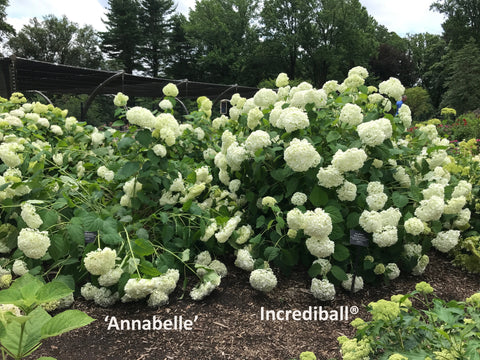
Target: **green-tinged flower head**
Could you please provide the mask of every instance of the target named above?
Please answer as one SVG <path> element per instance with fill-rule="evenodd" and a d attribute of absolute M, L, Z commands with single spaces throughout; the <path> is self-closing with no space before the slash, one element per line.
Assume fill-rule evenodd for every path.
<path fill-rule="evenodd" d="M 280 73 L 277 77 L 276 82 L 277 83 L 275 83 L 277 87 L 283 87 L 288 85 L 289 83 L 289 79 L 287 74 L 285 73 Z"/>
<path fill-rule="evenodd" d="M 262 198 L 262 206 L 270 207 L 270 208 L 274 206 L 277 202 L 276 199 L 270 196 L 267 196 Z"/>
<path fill-rule="evenodd" d="M 434 290 L 432 286 L 429 284 L 423 281 L 419 283 L 415 287 L 417 291 L 425 295 L 427 295 L 433 293 Z"/>
<path fill-rule="evenodd" d="M 23 94 L 19 92 L 15 92 L 11 94 L 10 101 L 11 102 L 15 104 L 22 104 L 27 102 L 27 101 Z"/>
<path fill-rule="evenodd" d="M 363 329 L 367 324 L 364 320 L 360 318 L 356 318 L 349 324 L 353 327 L 359 330 Z"/>
<path fill-rule="evenodd" d="M 172 83 L 170 83 L 163 87 L 162 91 L 165 96 L 176 97 L 179 93 L 179 91 L 176 85 Z"/>
<path fill-rule="evenodd" d="M 368 256 L 365 256 L 364 261 L 367 262 L 372 262 L 374 261 L 374 257 L 370 255 L 366 255 Z"/>
<path fill-rule="evenodd" d="M 404 299 L 404 295 L 400 294 L 396 294 L 398 295 L 392 295 L 391 297 L 391 301 L 398 303 L 403 307 L 408 307 L 406 308 L 412 307 L 412 303 L 406 296 Z"/>
<path fill-rule="evenodd" d="M 389 356 L 388 360 L 408 360 L 408 357 L 406 357 L 400 354 L 396 353 Z"/>
<path fill-rule="evenodd" d="M 374 269 L 374 273 L 377 275 L 381 275 L 381 274 L 385 273 L 385 265 L 383 264 L 377 264 Z"/>
<path fill-rule="evenodd" d="M 129 99 L 130 98 L 126 95 L 120 92 L 119 91 L 115 97 L 114 96 L 114 101 L 113 101 L 115 106 L 120 107 L 126 106 Z"/>
<path fill-rule="evenodd" d="M 378 320 L 390 321 L 396 318 L 400 313 L 400 307 L 397 302 L 389 301 L 382 299 L 376 302 L 371 302 L 369 305 L 373 320 L 377 321 Z"/>
<path fill-rule="evenodd" d="M 345 338 L 347 339 L 342 339 L 341 346 L 341 352 L 344 360 L 352 360 L 369 359 L 369 354 L 373 351 L 367 338 L 362 338 L 364 339 L 359 340 L 355 338 L 351 339 Z M 340 341 L 340 337 L 338 340 Z"/>
<path fill-rule="evenodd" d="M 10 274 L 5 274 L 0 276 L 0 287 L 1 289 L 8 288 L 10 285 L 12 281 L 12 275 Z"/>
<path fill-rule="evenodd" d="M 448 115 L 446 116 L 451 115 L 456 116 L 456 110 L 452 108 L 451 108 L 446 107 L 441 109 L 441 115 Z"/>
<path fill-rule="evenodd" d="M 306 351 L 308 352 L 302 352 L 300 355 L 300 359 L 298 360 L 316 360 L 317 358 L 313 352 Z"/>
<path fill-rule="evenodd" d="M 475 307 L 480 307 L 480 293 L 475 293 L 470 297 L 466 299 L 467 304 L 469 304 Z"/>

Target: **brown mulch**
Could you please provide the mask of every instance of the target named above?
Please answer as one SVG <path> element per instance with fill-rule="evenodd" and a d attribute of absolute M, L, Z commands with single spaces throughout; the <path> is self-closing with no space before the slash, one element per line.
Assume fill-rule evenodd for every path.
<path fill-rule="evenodd" d="M 365 307 L 369 302 L 414 290 L 415 284 L 420 281 L 427 281 L 433 286 L 437 295 L 446 300 L 462 300 L 480 290 L 480 279 L 478 275 L 468 274 L 450 264 L 449 260 L 441 254 L 430 254 L 431 262 L 424 274 L 418 277 L 404 276 L 387 285 L 367 287 L 359 293 L 353 295 L 338 288 L 335 301 L 327 303 L 318 302 L 309 292 L 310 280 L 305 272 L 295 273 L 287 278 L 279 276 L 279 285 L 272 293 L 265 295 L 257 292 L 248 284 L 248 273 L 232 267 L 220 286 L 207 299 L 195 303 L 187 294 L 180 300 L 181 291 L 177 289 L 170 297 L 170 304 L 157 309 L 150 308 L 143 302 L 123 304 L 119 303 L 110 308 L 100 308 L 89 302 L 77 300 L 72 307 L 85 312 L 97 320 L 88 326 L 45 341 L 40 349 L 35 352 L 35 360 L 40 356 L 51 356 L 61 360 L 135 359 L 140 360 L 220 360 L 227 359 L 284 360 L 297 359 L 302 351 L 313 351 L 319 359 L 341 359 L 336 338 L 341 335 L 353 336 L 354 330 L 349 324 L 356 316 L 369 319 Z M 261 320 L 261 308 L 268 310 L 308 310 L 310 306 L 322 306 L 322 310 L 335 310 L 342 306 L 348 306 L 350 310 L 356 306 L 360 311 L 358 315 L 349 314 L 349 319 L 337 321 L 292 320 L 284 321 Z M 155 317 L 162 320 L 193 320 L 192 330 L 117 330 L 112 321 L 113 315 L 120 326 L 121 320 L 151 320 Z"/>

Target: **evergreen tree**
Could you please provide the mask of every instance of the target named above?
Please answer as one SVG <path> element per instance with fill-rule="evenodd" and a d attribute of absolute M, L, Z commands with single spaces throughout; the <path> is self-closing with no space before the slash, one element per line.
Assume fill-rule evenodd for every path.
<path fill-rule="evenodd" d="M 2 38 L 7 36 L 10 35 L 15 35 L 15 29 L 11 25 L 6 22 L 5 23 L 6 13 L 6 9 L 9 3 L 9 0 L 0 0 L 0 35 Z"/>
<path fill-rule="evenodd" d="M 140 61 L 140 49 L 142 36 L 139 24 L 140 6 L 137 0 L 108 0 L 109 10 L 107 14 L 107 19 L 102 21 L 106 24 L 106 31 L 99 34 L 102 40 L 102 50 L 112 58 L 120 61 L 123 65 L 123 69 L 128 73 L 132 73 L 133 70 L 142 69 Z"/>
<path fill-rule="evenodd" d="M 480 108 L 480 87 L 477 86 L 480 81 L 480 51 L 473 38 L 462 49 L 450 53 L 450 60 L 447 64 L 446 70 L 449 75 L 446 82 L 447 90 L 442 98 L 441 107 L 450 107 L 455 109 L 458 114 L 476 110 Z"/>
<path fill-rule="evenodd" d="M 167 58 L 169 50 L 168 45 L 172 24 L 170 16 L 175 10 L 175 8 L 173 0 L 141 0 L 140 28 L 142 37 L 140 52 L 147 74 L 154 77 L 158 77 L 161 69 L 165 68 Z M 162 70 L 162 75 L 165 73 Z"/>
<path fill-rule="evenodd" d="M 188 79 L 193 80 L 196 78 L 195 73 L 195 54 L 194 49 L 190 42 L 187 38 L 185 28 L 187 21 L 186 17 L 182 14 L 174 14 L 171 19 L 172 23 L 172 28 L 169 35 L 167 60 L 165 66 L 165 72 L 167 77 L 177 79 Z"/>

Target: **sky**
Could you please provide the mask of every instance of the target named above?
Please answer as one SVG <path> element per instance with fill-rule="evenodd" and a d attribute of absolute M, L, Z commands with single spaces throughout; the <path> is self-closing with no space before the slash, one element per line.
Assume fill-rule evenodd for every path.
<path fill-rule="evenodd" d="M 58 17 L 66 15 L 68 19 L 81 25 L 89 24 L 101 32 L 106 29 L 101 19 L 105 19 L 107 0 L 9 0 L 9 5 L 6 10 L 7 16 L 6 21 L 19 31 L 27 23 L 30 18 L 37 17 L 40 21 L 45 15 L 52 14 Z M 442 34 L 441 24 L 444 20 L 443 16 L 437 12 L 430 11 L 429 7 L 433 0 L 360 0 L 361 4 L 367 9 L 368 13 L 376 19 L 378 23 L 385 26 L 390 31 L 394 31 L 403 38 L 407 33 L 411 34 L 428 32 L 432 34 Z M 177 10 L 188 16 L 189 8 L 195 7 L 195 0 L 176 0 Z"/>

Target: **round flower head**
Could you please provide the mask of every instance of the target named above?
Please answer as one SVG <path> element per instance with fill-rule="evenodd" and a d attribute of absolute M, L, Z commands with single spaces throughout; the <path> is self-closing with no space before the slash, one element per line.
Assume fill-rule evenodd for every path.
<path fill-rule="evenodd" d="M 334 155 L 332 161 L 332 165 L 336 168 L 342 173 L 350 171 L 356 171 L 363 167 L 365 160 L 367 159 L 367 155 L 363 149 L 351 148 L 344 152 L 340 148 Z"/>
<path fill-rule="evenodd" d="M 277 100 L 277 93 L 271 89 L 267 89 L 263 88 L 264 89 L 261 89 L 255 94 L 253 98 L 255 105 L 256 105 L 262 108 L 266 108 L 274 104 Z"/>
<path fill-rule="evenodd" d="M 400 100 L 405 91 L 405 89 L 399 80 L 395 78 L 391 77 L 390 76 L 389 80 L 381 82 L 379 85 L 379 92 L 382 94 L 387 95 L 395 99 L 395 101 L 396 101 Z"/>
<path fill-rule="evenodd" d="M 339 119 L 340 123 L 344 123 L 348 124 L 352 126 L 356 126 L 362 123 L 363 121 L 363 116 L 361 108 L 357 105 L 355 104 L 347 103 L 342 109 L 340 113 Z"/>
<path fill-rule="evenodd" d="M 357 193 L 357 189 L 356 185 L 348 181 L 344 181 L 343 185 L 337 189 L 337 195 L 340 201 L 354 201 L 356 198 Z"/>
<path fill-rule="evenodd" d="M 317 238 L 311 237 L 306 240 L 305 244 L 309 252 L 314 256 L 318 258 L 324 258 L 329 256 L 333 254 L 335 247 L 335 243 L 326 237 L 322 238 Z"/>
<path fill-rule="evenodd" d="M 306 171 L 311 168 L 316 166 L 320 163 L 321 157 L 315 149 L 306 139 L 300 140 L 296 138 L 291 141 L 289 146 L 285 149 L 284 154 L 284 158 L 288 166 L 294 171 L 298 172 L 302 172 Z"/>
<path fill-rule="evenodd" d="M 234 265 L 244 270 L 248 271 L 252 271 L 254 268 L 254 261 L 249 251 L 245 249 L 239 249 L 237 253 L 237 255 Z"/>
<path fill-rule="evenodd" d="M 278 119 L 277 123 L 277 127 L 285 129 L 286 132 L 290 133 L 296 130 L 307 128 L 310 124 L 307 114 L 302 110 L 298 108 L 294 107 L 289 107 L 282 110 Z"/>
<path fill-rule="evenodd" d="M 438 233 L 436 238 L 432 240 L 432 245 L 440 251 L 446 253 L 455 247 L 458 243 L 460 235 L 460 230 L 449 230 L 447 231 L 443 231 Z"/>
<path fill-rule="evenodd" d="M 264 292 L 269 292 L 275 288 L 277 284 L 277 279 L 272 270 L 270 269 L 257 269 L 252 271 L 250 275 L 250 279 L 249 280 L 252 287 L 257 290 Z"/>
<path fill-rule="evenodd" d="M 307 195 L 301 192 L 296 192 L 292 195 L 291 202 L 292 204 L 296 206 L 301 206 L 308 200 Z"/>
<path fill-rule="evenodd" d="M 174 97 L 176 97 L 179 93 L 179 91 L 176 85 L 172 83 L 170 83 L 163 87 L 162 91 L 165 96 Z"/>
<path fill-rule="evenodd" d="M 93 275 L 101 275 L 105 274 L 115 267 L 116 251 L 109 248 L 108 246 L 103 249 L 98 249 L 94 251 L 89 252 L 85 257 L 84 262 L 85 268 Z"/>
<path fill-rule="evenodd" d="M 29 228 L 36 229 L 40 227 L 43 223 L 42 219 L 41 218 L 36 212 L 35 206 L 29 202 L 25 202 L 21 204 L 21 216 Z"/>
<path fill-rule="evenodd" d="M 288 75 L 285 73 L 280 73 L 277 77 L 276 82 L 276 86 L 279 87 L 283 87 L 288 85 L 289 81 Z"/>
<path fill-rule="evenodd" d="M 332 165 L 330 165 L 326 168 L 320 168 L 317 174 L 318 184 L 326 188 L 331 188 L 339 186 L 344 182 L 344 178 L 341 172 L 336 168 Z"/>
<path fill-rule="evenodd" d="M 129 99 L 129 97 L 120 92 L 118 92 L 116 96 L 114 98 L 114 105 L 120 107 L 126 106 Z"/>
<path fill-rule="evenodd" d="M 347 280 L 342 281 L 342 287 L 347 290 L 350 291 L 352 287 L 353 275 L 354 274 L 348 273 L 347 274 Z M 357 292 L 362 289 L 363 289 L 364 283 L 363 278 L 360 276 L 356 276 L 354 285 L 353 292 Z"/>
<path fill-rule="evenodd" d="M 23 228 L 20 232 L 18 236 L 17 243 L 19 249 L 28 257 L 34 259 L 39 259 L 43 257 L 46 253 L 50 245 L 50 241 L 47 231 L 38 231 L 37 229 Z"/>
<path fill-rule="evenodd" d="M 322 238 L 326 237 L 331 233 L 332 229 L 332 221 L 328 213 L 326 213 L 322 208 L 317 208 L 313 211 L 307 211 L 304 215 L 304 232 L 306 235 L 318 238 Z"/>
<path fill-rule="evenodd" d="M 173 107 L 173 105 L 171 101 L 167 99 L 165 99 L 159 102 L 159 107 L 163 110 L 171 110 Z"/>
<path fill-rule="evenodd" d="M 336 294 L 334 285 L 330 283 L 327 279 L 322 280 L 315 278 L 313 279 L 312 280 L 310 290 L 315 298 L 320 300 L 323 301 L 329 301 L 334 300 Z"/>
<path fill-rule="evenodd" d="M 258 130 L 253 132 L 252 132 L 246 140 L 245 143 L 245 147 L 250 153 L 254 154 L 257 150 L 262 149 L 266 147 L 271 145 L 271 142 L 270 135 L 266 132 L 262 130 Z"/>

